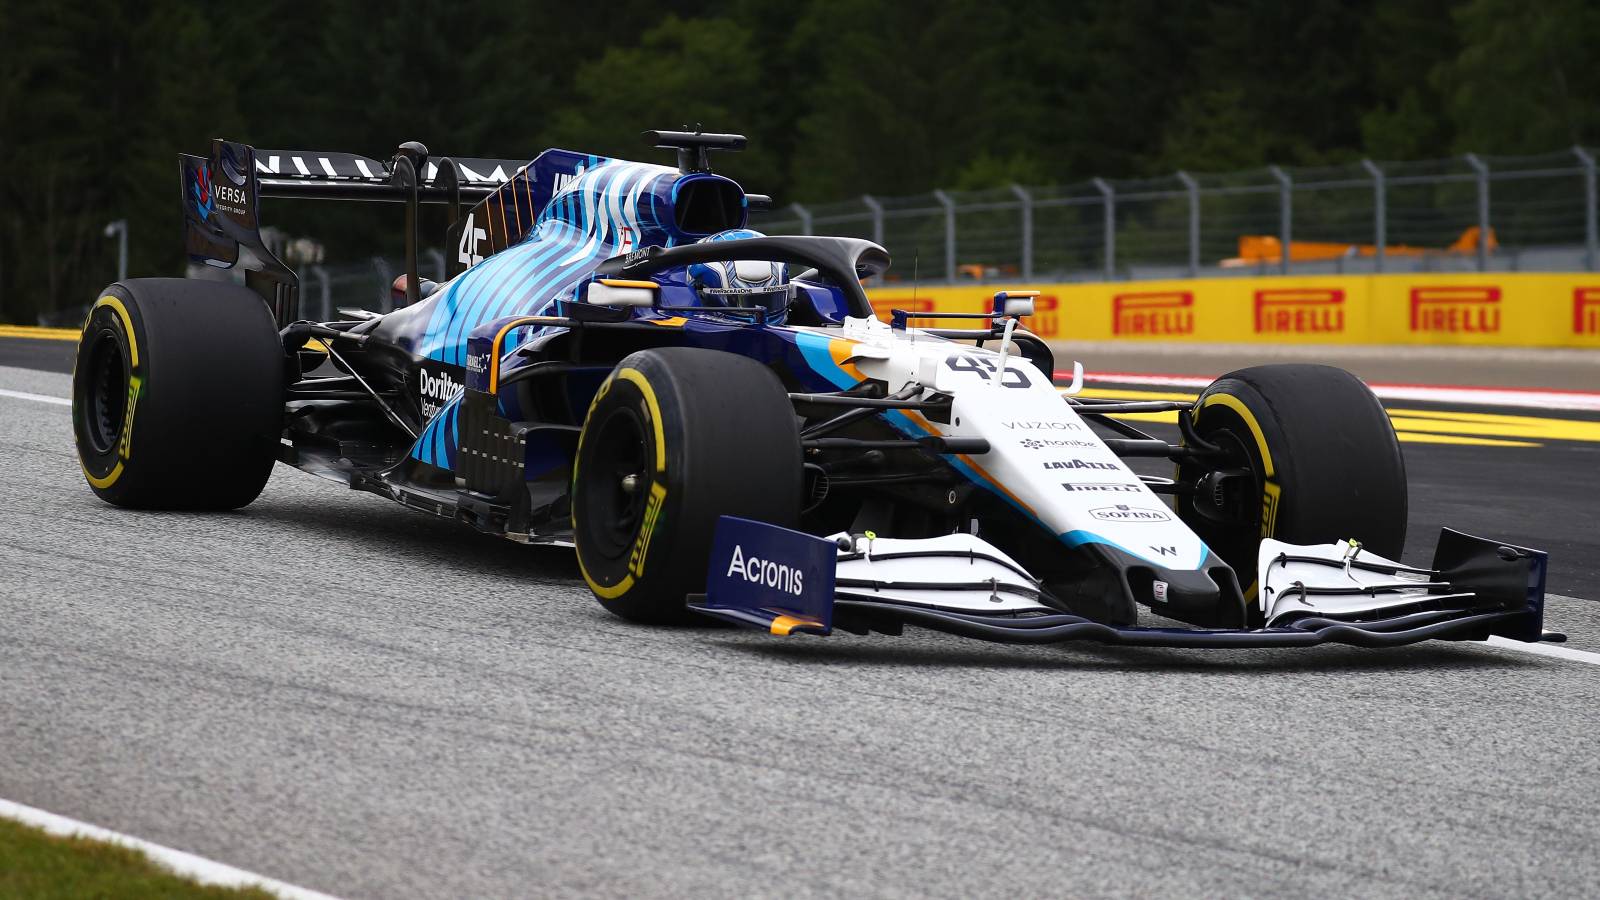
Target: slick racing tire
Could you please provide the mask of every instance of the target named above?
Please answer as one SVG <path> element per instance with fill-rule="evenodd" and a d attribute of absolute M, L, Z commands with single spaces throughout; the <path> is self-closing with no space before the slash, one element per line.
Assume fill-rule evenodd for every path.
<path fill-rule="evenodd" d="M 603 607 L 620 617 L 639 622 L 662 624 L 693 622 L 685 606 L 686 594 L 704 592 L 714 527 L 719 517 L 730 514 L 794 529 L 800 520 L 802 464 L 798 424 L 784 387 L 767 366 L 726 352 L 685 348 L 638 351 L 624 358 L 599 389 L 589 409 L 580 437 L 573 474 L 572 509 L 574 541 L 582 575 Z"/>
<path fill-rule="evenodd" d="M 1286 364 L 1245 368 L 1222 376 L 1201 393 L 1192 412 L 1197 436 L 1224 451 L 1223 459 L 1179 465 L 1178 484 L 1195 488 L 1194 494 L 1177 497 L 1179 516 L 1235 571 L 1248 603 L 1253 603 L 1257 587 L 1257 555 L 1262 537 L 1300 544 L 1317 544 L 1352 538 L 1379 555 L 1399 559 L 1406 538 L 1408 498 L 1403 455 L 1387 413 L 1371 390 L 1350 372 L 1329 366 Z"/>
<path fill-rule="evenodd" d="M 96 496 L 120 508 L 226 510 L 243 507 L 258 496 L 272 470 L 283 424 L 285 357 L 274 320 L 260 296 L 244 287 L 208 281 L 177 279 L 135 279 L 109 285 L 92 306 L 82 329 L 73 374 L 73 422 L 77 449 L 85 477 Z"/>

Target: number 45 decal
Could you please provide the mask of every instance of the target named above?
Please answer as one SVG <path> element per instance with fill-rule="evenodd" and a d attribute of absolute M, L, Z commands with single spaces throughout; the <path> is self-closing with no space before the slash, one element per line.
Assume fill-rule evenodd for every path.
<path fill-rule="evenodd" d="M 972 354 L 957 354 L 946 358 L 945 365 L 954 371 L 975 373 L 985 380 L 989 380 L 997 370 L 997 364 L 993 358 Z M 1008 388 L 1027 388 L 1031 386 L 1030 380 L 1024 372 L 1007 367 L 1000 384 Z"/>
<path fill-rule="evenodd" d="M 469 214 L 463 224 L 458 249 L 458 259 L 465 267 L 470 267 L 481 261 L 484 257 L 477 252 L 480 241 L 486 239 L 487 235 L 485 229 L 474 227 L 474 214 Z"/>

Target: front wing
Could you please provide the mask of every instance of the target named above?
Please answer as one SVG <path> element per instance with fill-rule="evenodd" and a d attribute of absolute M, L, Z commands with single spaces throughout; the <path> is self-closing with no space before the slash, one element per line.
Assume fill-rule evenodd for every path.
<path fill-rule="evenodd" d="M 1117 626 L 1095 621 L 1049 606 L 1037 583 L 1003 553 L 975 537 L 961 534 L 925 540 L 889 540 L 867 534 L 820 538 L 761 523 L 724 516 L 715 536 L 706 594 L 691 596 L 688 608 L 712 618 L 777 634 L 898 633 L 908 625 L 1000 643 L 1040 644 L 1084 641 L 1127 646 L 1203 648 L 1267 648 L 1341 644 L 1365 647 L 1393 647 L 1432 639 L 1483 640 L 1494 635 L 1527 642 L 1565 640 L 1563 635 L 1543 632 L 1546 554 L 1443 529 L 1431 570 L 1408 567 L 1363 551 L 1354 542 L 1308 547 L 1263 541 L 1257 627 L 1229 629 Z"/>

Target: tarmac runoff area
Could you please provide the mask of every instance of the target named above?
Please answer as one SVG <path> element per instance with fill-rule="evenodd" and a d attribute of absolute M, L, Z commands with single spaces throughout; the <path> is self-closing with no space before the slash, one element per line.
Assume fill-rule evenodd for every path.
<path fill-rule="evenodd" d="M 911 629 L 902 637 L 780 638 L 726 629 L 638 629 L 607 616 L 588 599 L 568 552 L 521 547 L 280 467 L 258 502 L 235 514 L 141 514 L 113 509 L 92 497 L 75 465 L 67 404 L 66 376 L 0 367 L 0 438 L 8 463 L 0 508 L 0 796 L 306 888 L 344 896 L 1012 896 L 1017 895 L 1592 896 L 1600 871 L 1594 726 L 1600 712 L 1600 606 L 1600 555 L 1590 516 L 1600 471 L 1600 412 L 1390 401 L 1412 479 L 1411 561 L 1424 561 L 1442 523 L 1551 551 L 1549 628 L 1570 633 L 1574 660 L 1471 644 L 1219 652 L 988 645 Z M 1105 395 L 1193 394 L 1197 386 L 1091 381 Z M 1151 360 L 1144 373 L 1185 374 Z"/>

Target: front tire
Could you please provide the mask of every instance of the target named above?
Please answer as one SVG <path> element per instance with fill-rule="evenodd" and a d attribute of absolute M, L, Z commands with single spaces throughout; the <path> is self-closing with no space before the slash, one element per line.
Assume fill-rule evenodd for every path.
<path fill-rule="evenodd" d="M 688 622 L 685 595 L 704 590 L 713 531 L 719 516 L 732 515 L 791 528 L 798 527 L 801 503 L 802 465 L 798 424 L 784 387 L 768 368 L 747 358 L 719 351 L 672 348 L 641 351 L 623 358 L 596 393 L 580 436 L 573 476 L 573 532 L 580 568 L 592 592 L 606 610 L 632 621 L 663 624 Z"/>
<path fill-rule="evenodd" d="M 224 510 L 242 507 L 258 497 L 273 467 L 282 428 L 284 355 L 272 315 L 258 294 L 236 285 L 186 279 L 135 279 L 109 285 L 91 308 L 80 337 L 73 378 L 73 424 L 83 474 L 95 494 L 110 504 L 126 508 Z"/>
<path fill-rule="evenodd" d="M 1407 525 L 1408 494 L 1403 455 L 1387 413 L 1373 392 L 1350 372 L 1329 366 L 1290 364 L 1246 368 L 1224 375 L 1202 392 L 1193 409 L 1193 420 L 1198 437 L 1227 451 L 1226 461 L 1202 465 L 1193 462 L 1179 465 L 1178 482 L 1198 489 L 1176 503 L 1180 516 L 1235 572 L 1249 602 L 1257 589 L 1257 554 L 1263 537 L 1307 545 L 1354 538 L 1377 554 L 1397 559 L 1403 550 Z"/>

